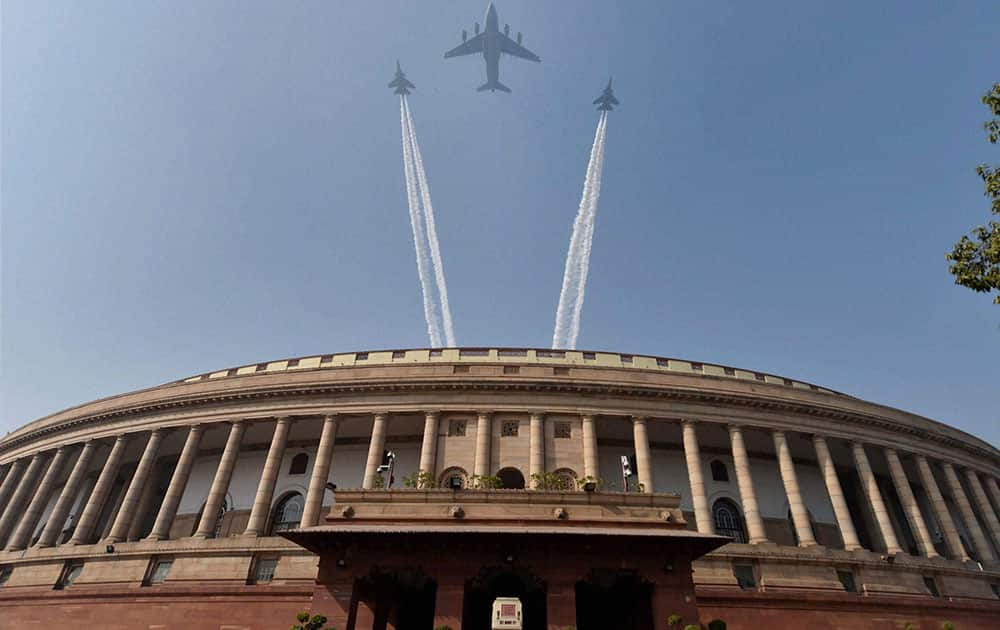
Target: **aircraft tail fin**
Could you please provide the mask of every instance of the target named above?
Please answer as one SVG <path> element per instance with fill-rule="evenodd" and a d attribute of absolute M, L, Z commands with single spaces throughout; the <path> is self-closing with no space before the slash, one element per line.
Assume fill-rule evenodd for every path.
<path fill-rule="evenodd" d="M 493 81 L 485 83 L 477 88 L 478 92 L 489 90 L 493 91 L 498 90 L 509 93 L 511 92 L 511 89 L 506 86 L 498 81 Z"/>

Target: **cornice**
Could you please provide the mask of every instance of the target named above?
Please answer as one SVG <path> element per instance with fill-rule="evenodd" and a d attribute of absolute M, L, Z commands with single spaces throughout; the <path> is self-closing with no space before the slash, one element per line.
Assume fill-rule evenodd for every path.
<path fill-rule="evenodd" d="M 875 413 L 867 413 L 845 408 L 836 404 L 848 400 L 855 403 L 868 404 L 858 400 L 839 396 L 818 395 L 830 399 L 828 403 L 799 401 L 765 393 L 727 392 L 684 385 L 632 384 L 592 381 L 579 377 L 570 380 L 518 379 L 462 375 L 462 378 L 416 376 L 394 380 L 370 380 L 350 382 L 311 382 L 261 385 L 249 381 L 244 389 L 197 392 L 136 404 L 126 404 L 100 413 L 82 414 L 69 420 L 10 437 L 0 443 L 0 455 L 37 440 L 95 426 L 105 422 L 129 419 L 155 413 L 240 403 L 249 403 L 296 398 L 316 398 L 352 394 L 376 395 L 422 392 L 532 393 L 662 400 L 734 407 L 827 420 L 889 432 L 896 435 L 903 434 L 993 462 L 1000 458 L 1000 453 L 954 437 L 897 421 Z M 385 405 L 373 402 L 372 411 L 382 411 Z M 426 403 L 414 407 L 415 412 L 424 411 Z M 472 403 L 469 411 L 475 411 L 482 406 Z M 776 423 L 774 428 L 795 429 Z M 586 406 L 586 400 L 580 400 L 576 406 Z M 596 413 L 606 413 L 605 409 L 595 408 Z M 85 412 L 87 404 L 78 408 Z"/>

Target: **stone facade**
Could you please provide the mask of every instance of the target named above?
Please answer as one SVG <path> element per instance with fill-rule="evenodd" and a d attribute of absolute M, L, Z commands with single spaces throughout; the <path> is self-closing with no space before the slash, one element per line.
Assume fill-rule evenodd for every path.
<path fill-rule="evenodd" d="M 692 584 L 692 602 L 653 596 L 654 628 L 664 627 L 663 607 L 706 621 L 721 616 L 734 629 L 767 626 L 886 627 L 908 621 L 935 629 L 947 618 L 963 628 L 993 627 L 1000 612 L 1000 453 L 991 445 L 943 424 L 792 379 L 724 366 L 623 354 L 521 349 L 449 349 L 352 353 L 298 358 L 224 370 L 81 405 L 28 424 L 0 439 L 0 619 L 28 625 L 44 605 L 47 614 L 89 621 L 100 627 L 281 627 L 303 608 L 330 615 L 344 575 L 335 560 L 282 539 L 284 531 L 339 526 L 347 498 L 360 522 L 375 504 L 398 526 L 419 521 L 412 499 L 421 493 L 377 490 L 390 482 L 379 470 L 385 451 L 393 452 L 393 488 L 420 470 L 437 485 L 498 474 L 511 483 L 533 488 L 532 473 L 555 473 L 563 480 L 599 478 L 598 493 L 571 492 L 569 501 L 607 500 L 619 507 L 586 516 L 586 527 L 619 531 L 619 540 L 580 535 L 588 554 L 533 534 L 516 570 L 545 582 L 549 628 L 575 625 L 576 583 L 587 594 L 606 587 L 613 554 L 653 594 L 662 580 Z M 475 548 L 509 540 L 510 531 L 459 535 L 451 555 L 438 539 L 424 566 L 445 576 L 449 563 L 464 570 L 438 579 L 436 622 L 459 627 L 467 584 L 493 584 L 504 564 Z M 637 498 L 677 501 L 657 530 L 675 532 L 656 568 L 629 554 L 628 523 L 618 514 Z M 484 511 L 471 488 L 460 505 L 495 528 L 542 505 L 544 490 L 496 492 Z M 390 583 L 363 573 L 392 565 L 392 549 L 417 553 L 399 532 L 355 566 L 359 597 L 370 600 Z M 733 541 L 696 560 L 676 531 L 722 536 Z M 542 511 L 557 529 L 579 527 L 582 508 L 547 504 Z M 362 601 L 354 621 L 358 628 L 380 623 Z M 621 457 L 632 457 L 637 470 L 624 488 Z M 331 541 L 356 534 L 326 530 Z"/>

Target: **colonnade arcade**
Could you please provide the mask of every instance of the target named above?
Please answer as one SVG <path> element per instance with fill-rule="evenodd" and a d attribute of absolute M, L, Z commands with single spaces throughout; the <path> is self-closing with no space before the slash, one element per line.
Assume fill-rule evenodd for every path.
<path fill-rule="evenodd" d="M 842 546 L 846 550 L 864 549 L 986 562 L 1000 558 L 1000 489 L 995 475 L 916 453 L 816 434 L 806 435 L 758 426 L 626 416 L 549 414 L 528 411 L 510 425 L 489 409 L 467 413 L 459 424 L 437 411 L 421 412 L 422 425 L 417 470 L 429 472 L 443 485 L 453 477 L 494 476 L 502 468 L 516 472 L 531 485 L 533 476 L 547 470 L 581 478 L 619 480 L 621 471 L 602 452 L 634 454 L 638 486 L 643 492 L 670 491 L 688 495 L 697 531 L 726 535 L 751 545 L 777 543 L 764 524 L 752 462 L 763 458 L 776 463 L 795 545 L 806 547 L 820 545 L 798 475 L 808 465 L 821 476 Z M 29 548 L 171 538 L 179 507 L 208 432 L 223 440 L 209 486 L 189 534 L 196 538 L 216 537 L 248 426 L 265 436 L 266 452 L 245 526 L 232 533 L 253 537 L 320 523 L 337 452 L 338 434 L 353 423 L 365 423 L 367 448 L 361 484 L 366 489 L 378 487 L 383 453 L 393 445 L 392 425 L 400 414 L 377 411 L 367 414 L 283 417 L 162 428 L 69 444 L 11 461 L 0 467 L 0 543 L 8 552 Z M 274 496 L 292 425 L 309 425 L 314 455 L 306 492 Z M 658 479 L 654 454 L 671 448 L 682 454 L 686 467 L 686 487 L 668 487 L 677 480 Z M 528 442 L 525 469 L 508 466 L 497 455 L 506 437 L 523 429 Z M 151 479 L 166 450 L 165 441 L 176 445 L 165 491 L 158 497 Z M 471 466 L 456 465 L 446 447 L 449 440 L 469 437 Z M 723 480 L 736 486 L 727 496 L 711 496 L 709 484 Z M 679 443 L 655 439 L 662 426 L 679 433 Z M 294 457 L 290 466 L 306 471 L 309 456 Z M 873 462 L 888 473 L 891 484 L 875 473 Z M 567 440 L 568 447 L 552 448 L 552 438 Z M 712 445 L 703 445 L 699 435 L 712 432 Z"/>

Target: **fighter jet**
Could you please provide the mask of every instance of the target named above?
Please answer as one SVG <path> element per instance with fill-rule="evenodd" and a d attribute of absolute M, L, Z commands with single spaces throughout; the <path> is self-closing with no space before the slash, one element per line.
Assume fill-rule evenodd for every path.
<path fill-rule="evenodd" d="M 491 1 L 487 9 L 485 31 L 481 32 L 479 22 L 475 23 L 473 38 L 469 39 L 466 30 L 462 32 L 463 43 L 444 54 L 445 58 L 481 53 L 486 61 L 487 82 L 476 89 L 481 92 L 485 90 L 511 92 L 509 88 L 498 81 L 499 59 L 503 53 L 540 63 L 539 57 L 521 45 L 523 35 L 519 32 L 516 36 L 516 41 L 509 37 L 510 28 L 507 24 L 500 33 L 497 12 Z"/>
<path fill-rule="evenodd" d="M 410 93 L 409 89 L 415 89 L 415 85 L 406 78 L 405 74 L 401 69 L 400 63 L 397 59 L 397 68 L 395 74 L 395 78 L 387 86 L 391 88 L 396 88 L 393 93 L 401 95 L 406 95 Z"/>
<path fill-rule="evenodd" d="M 593 101 L 593 104 L 599 105 L 597 109 L 600 111 L 613 111 L 613 105 L 618 105 L 619 101 L 614 96 L 612 88 L 612 79 L 610 78 L 607 86 L 600 97 Z"/>

